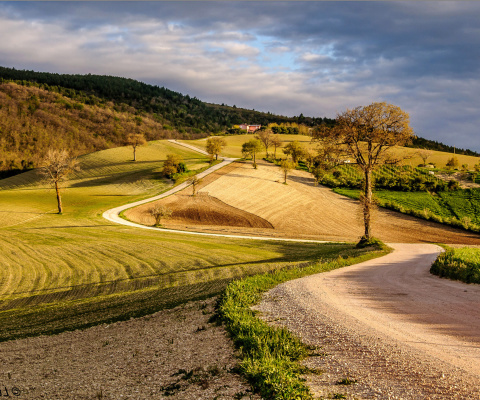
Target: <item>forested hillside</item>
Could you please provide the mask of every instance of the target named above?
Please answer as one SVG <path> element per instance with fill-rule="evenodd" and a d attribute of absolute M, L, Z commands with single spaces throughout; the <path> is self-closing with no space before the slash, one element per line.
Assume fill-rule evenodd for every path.
<path fill-rule="evenodd" d="M 67 148 L 77 155 L 125 144 L 127 136 L 134 133 L 143 133 L 148 140 L 174 137 L 186 139 L 191 139 L 225 132 L 234 126 L 243 123 L 267 125 L 271 123 L 297 123 L 312 127 L 322 124 L 332 125 L 335 121 L 329 118 L 298 117 L 288 117 L 223 105 L 210 104 L 165 88 L 146 84 L 132 79 L 108 76 L 90 75 L 71 75 L 29 71 L 0 67 L 0 177 L 36 166 L 48 148 Z M 418 137 L 412 146 L 452 152 L 452 147 Z M 458 154 L 479 155 L 473 151 L 456 149 Z"/>
<path fill-rule="evenodd" d="M 175 132 L 164 128 L 162 124 L 147 114 L 140 116 L 132 109 L 117 112 L 111 103 L 103 105 L 88 105 L 56 93 L 35 87 L 28 87 L 10 83 L 0 83 L 0 171 L 10 171 L 14 172 L 35 167 L 49 148 L 61 149 L 66 148 L 76 155 L 83 154 L 111 147 L 124 145 L 128 134 L 141 133 L 149 140 L 175 136 Z"/>
<path fill-rule="evenodd" d="M 223 133 L 235 124 L 248 123 L 260 124 L 297 122 L 311 126 L 330 120 L 326 118 L 288 117 L 222 105 L 207 104 L 197 99 L 163 88 L 124 78 L 93 75 L 68 75 L 18 70 L 0 67 L 0 171 L 16 172 L 36 166 L 48 148 L 68 148 L 76 155 L 125 144 L 127 136 L 132 133 L 143 133 L 148 140 L 175 137 L 187 139 L 200 137 L 215 133 Z"/>
<path fill-rule="evenodd" d="M 74 75 L 27 71 L 0 67 L 0 79 L 15 81 L 20 84 L 30 85 L 34 83 L 42 88 L 57 92 L 86 104 L 96 104 L 113 101 L 116 109 L 121 109 L 128 105 L 139 111 L 153 114 L 163 123 L 168 123 L 180 132 L 201 133 L 217 133 L 222 132 L 236 124 L 247 123 L 253 124 L 284 123 L 294 122 L 312 126 L 318 125 L 323 121 L 329 121 L 329 118 L 313 118 L 301 116 L 292 118 L 229 106 L 209 104 L 195 98 L 175 92 L 165 88 L 147 84 L 131 79 L 110 76 L 90 75 Z"/>

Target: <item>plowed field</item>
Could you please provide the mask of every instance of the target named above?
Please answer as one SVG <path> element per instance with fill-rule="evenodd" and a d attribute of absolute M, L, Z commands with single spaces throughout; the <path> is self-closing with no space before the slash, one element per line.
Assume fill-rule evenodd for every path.
<path fill-rule="evenodd" d="M 177 195 L 160 200 L 160 203 L 168 205 L 173 211 L 173 218 L 164 222 L 166 228 L 214 231 L 225 233 L 265 235 L 280 237 L 292 237 L 324 240 L 357 241 L 363 233 L 363 226 L 360 207 L 358 202 L 333 193 L 330 189 L 320 186 L 315 186 L 311 175 L 302 171 L 292 171 L 285 186 L 279 167 L 260 161 L 257 169 L 253 169 L 251 163 L 243 163 L 237 162 L 206 178 L 199 191 L 200 195 L 195 198 L 191 197 L 191 187 Z M 378 209 L 374 215 L 373 234 L 386 242 L 409 243 L 427 242 L 442 243 L 480 244 L 480 235 L 411 217 L 390 210 Z M 152 206 L 148 205 L 141 208 L 126 211 L 126 216 L 131 220 L 149 225 L 153 225 L 153 219 L 147 215 L 147 209 Z"/>

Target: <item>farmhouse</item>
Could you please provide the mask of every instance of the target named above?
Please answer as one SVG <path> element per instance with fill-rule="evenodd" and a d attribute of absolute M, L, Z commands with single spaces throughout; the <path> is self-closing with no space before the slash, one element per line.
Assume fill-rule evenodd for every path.
<path fill-rule="evenodd" d="M 257 124 L 251 125 L 246 124 L 243 124 L 239 125 L 239 127 L 240 129 L 248 131 L 246 132 L 248 133 L 252 133 L 260 129 L 261 127 L 262 126 Z"/>

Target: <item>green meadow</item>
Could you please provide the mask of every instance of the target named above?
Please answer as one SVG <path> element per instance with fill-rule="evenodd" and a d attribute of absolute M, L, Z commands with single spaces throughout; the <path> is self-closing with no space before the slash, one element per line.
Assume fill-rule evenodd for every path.
<path fill-rule="evenodd" d="M 190 170 L 208 167 L 207 157 L 166 141 L 156 141 L 138 149 L 136 162 L 132 161 L 132 149 L 127 147 L 112 149 L 86 155 L 80 158 L 81 169 L 67 183 L 62 195 L 65 212 L 61 215 L 56 214 L 56 200 L 54 191 L 41 181 L 35 170 L 0 181 L 0 340 L 58 332 L 145 315 L 189 300 L 207 297 L 221 292 L 232 279 L 293 265 L 302 265 L 335 258 L 340 254 L 350 255 L 354 246 L 350 244 L 330 244 L 326 245 L 205 237 L 140 229 L 111 223 L 101 217 L 107 209 L 156 195 L 170 188 L 174 183 L 162 178 L 159 173 L 168 153 L 181 154 Z"/>

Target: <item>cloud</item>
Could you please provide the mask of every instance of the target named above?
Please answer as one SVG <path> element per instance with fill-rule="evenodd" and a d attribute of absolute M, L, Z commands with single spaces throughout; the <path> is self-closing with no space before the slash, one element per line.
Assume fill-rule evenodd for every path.
<path fill-rule="evenodd" d="M 210 102 L 223 103 L 288 115 L 333 116 L 344 109 L 377 101 L 389 101 L 410 112 L 413 129 L 423 136 L 480 150 L 476 129 L 480 122 L 476 106 L 480 101 L 480 2 L 299 2 L 0 2 L 0 58 L 5 66 L 65 73 L 93 73 L 123 76 L 170 88 Z"/>

